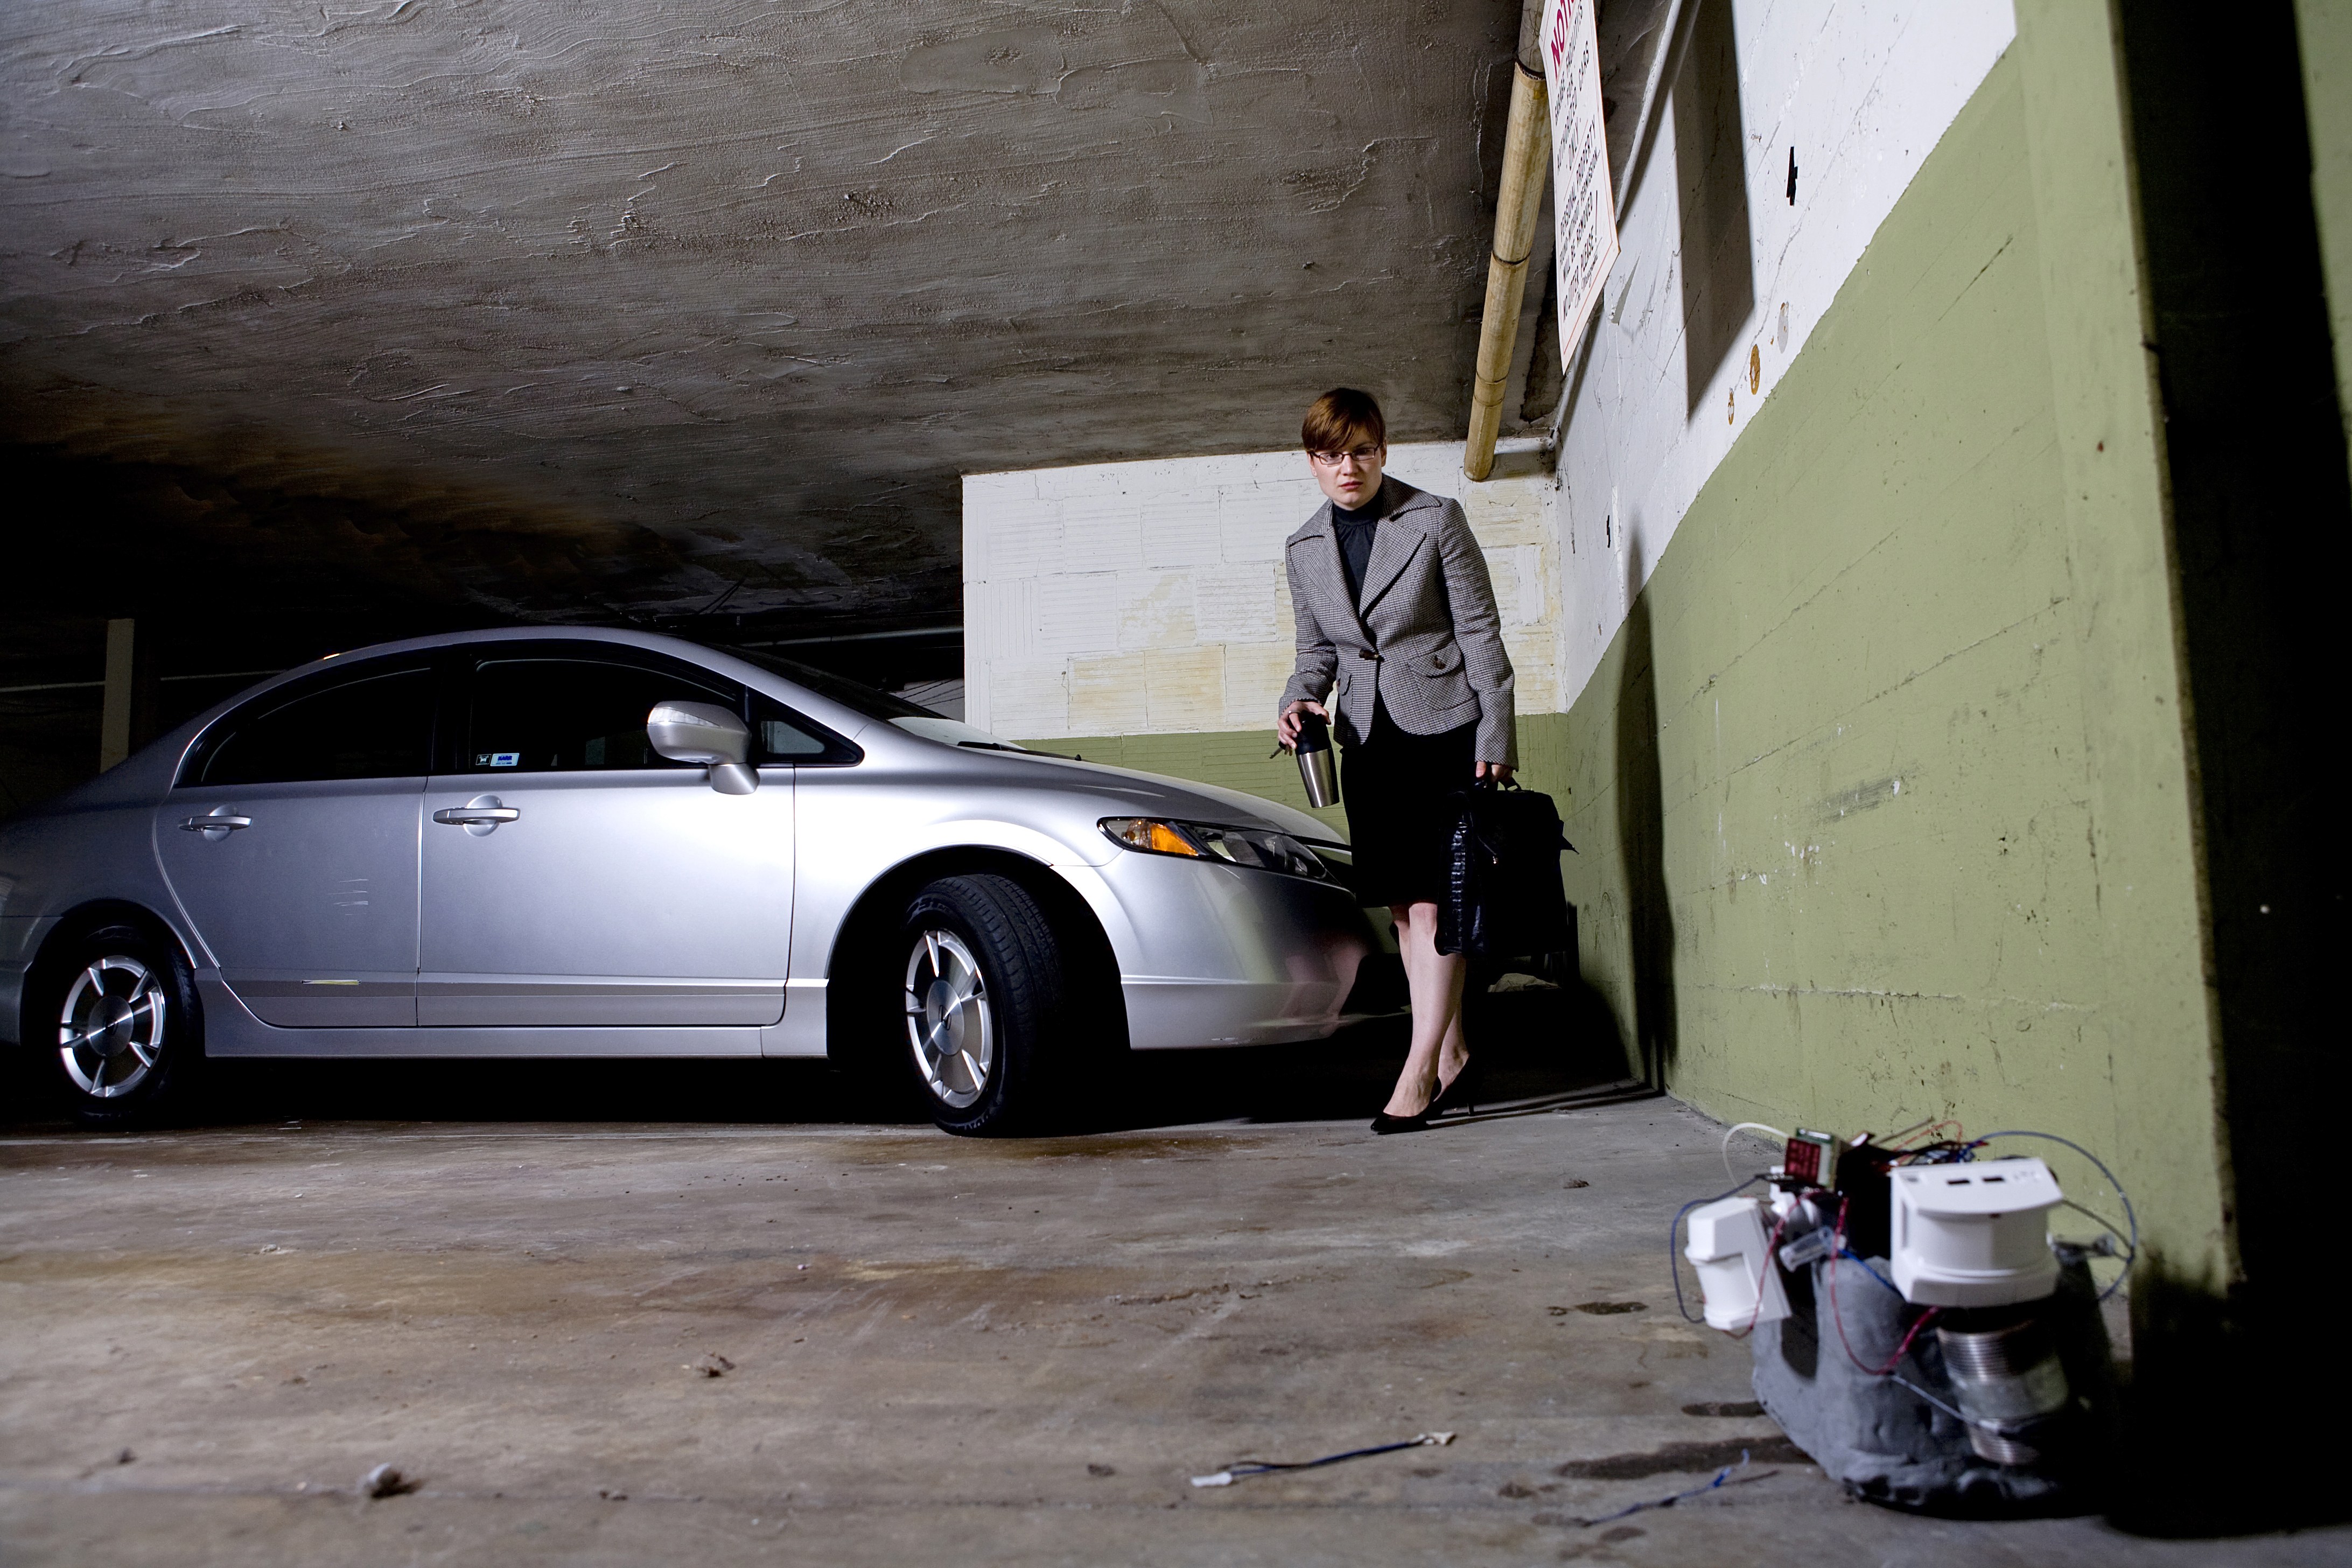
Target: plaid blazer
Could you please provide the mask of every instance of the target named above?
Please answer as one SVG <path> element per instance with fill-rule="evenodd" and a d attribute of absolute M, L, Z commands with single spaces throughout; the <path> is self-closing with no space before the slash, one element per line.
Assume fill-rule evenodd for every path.
<path fill-rule="evenodd" d="M 1370 731 L 1376 696 L 1397 726 L 1414 734 L 1436 734 L 1476 720 L 1476 758 L 1516 766 L 1513 668 L 1501 638 L 1498 615 L 1484 555 L 1457 501 L 1430 494 L 1391 477 L 1382 481 L 1387 511 L 1377 527 L 1359 602 L 1350 602 L 1328 502 L 1286 542 L 1286 555 L 1296 623 L 1297 663 L 1276 711 L 1301 699 L 1321 702 L 1336 685 L 1335 731 L 1342 744 L 1353 744 Z"/>

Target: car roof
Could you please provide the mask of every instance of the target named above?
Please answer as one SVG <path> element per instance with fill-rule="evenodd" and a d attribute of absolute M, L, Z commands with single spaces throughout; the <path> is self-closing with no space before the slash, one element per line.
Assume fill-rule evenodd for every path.
<path fill-rule="evenodd" d="M 772 697 L 782 698 L 844 735 L 851 737 L 878 722 L 873 716 L 850 708 L 783 675 L 716 647 L 673 636 L 631 628 L 602 626 L 533 626 L 442 633 L 367 646 L 328 655 L 261 683 L 231 700 L 238 704 L 278 685 L 313 676 L 319 672 L 382 657 L 471 645 L 526 642 L 597 642 L 656 652 L 709 668 Z"/>
<path fill-rule="evenodd" d="M 191 744 L 219 720 L 273 689 L 335 669 L 400 654 L 485 644 L 591 642 L 659 653 L 707 668 L 777 699 L 868 750 L 902 759 L 954 748 L 845 706 L 757 664 L 688 639 L 629 627 L 539 626 L 444 633 L 365 646 L 332 654 L 263 680 L 217 703 L 137 752 L 125 763 L 36 806 L 32 816 L 146 801 L 169 784 Z M 1218 786 L 1032 752 L 1028 762 L 1046 764 L 1046 773 L 1025 775 L 1030 785 L 1055 784 L 1083 791 L 1115 785 L 1125 795 L 1144 785 L 1163 797 L 1163 809 L 1220 821 L 1249 821 L 1326 843 L 1339 840 L 1327 827 L 1290 807 Z M 961 751 L 963 764 L 979 773 L 1021 777 L 1006 769 L 1010 754 Z"/>

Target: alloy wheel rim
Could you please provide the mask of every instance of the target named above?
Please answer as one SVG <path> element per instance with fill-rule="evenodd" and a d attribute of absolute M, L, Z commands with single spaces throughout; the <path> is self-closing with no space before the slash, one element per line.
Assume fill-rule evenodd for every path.
<path fill-rule="evenodd" d="M 164 994 L 155 973 L 137 959 L 112 953 L 90 962 L 75 979 L 59 1010 L 59 1058 L 68 1078 L 82 1092 L 98 1099 L 114 1099 L 136 1089 L 153 1072 L 163 1049 L 167 1012 Z"/>
<path fill-rule="evenodd" d="M 967 944 L 952 931 L 925 929 L 917 938 L 905 972 L 905 1011 L 908 1037 L 917 1067 L 932 1096 L 953 1110 L 968 1109 L 986 1092 L 993 1075 L 995 1043 L 992 1010 L 980 966 Z"/>

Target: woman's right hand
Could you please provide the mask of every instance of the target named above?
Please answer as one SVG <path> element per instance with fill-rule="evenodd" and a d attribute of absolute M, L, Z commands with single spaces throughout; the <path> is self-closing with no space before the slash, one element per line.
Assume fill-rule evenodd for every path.
<path fill-rule="evenodd" d="M 1280 742 L 1286 749 L 1295 750 L 1300 728 L 1299 713 L 1313 712 L 1328 721 L 1330 715 L 1321 703 L 1301 699 L 1294 702 L 1283 710 L 1278 720 L 1278 732 Z"/>

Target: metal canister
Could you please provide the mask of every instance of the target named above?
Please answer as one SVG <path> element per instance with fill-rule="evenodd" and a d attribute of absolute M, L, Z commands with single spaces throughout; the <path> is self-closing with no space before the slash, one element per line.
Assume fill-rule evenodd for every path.
<path fill-rule="evenodd" d="M 1339 804 L 1340 793 L 1328 725 L 1322 716 L 1310 710 L 1298 713 L 1299 728 L 1294 750 L 1308 804 L 1317 809 Z"/>
<path fill-rule="evenodd" d="M 2041 1427 L 2065 1409 L 2071 1391 L 2047 1326 L 2032 1317 L 2007 1326 L 1974 1331 L 1938 1326 L 1937 1339 L 1960 1411 L 1969 1419 L 1972 1449 L 1980 1457 L 2003 1465 L 2031 1465 L 2042 1458 Z"/>

